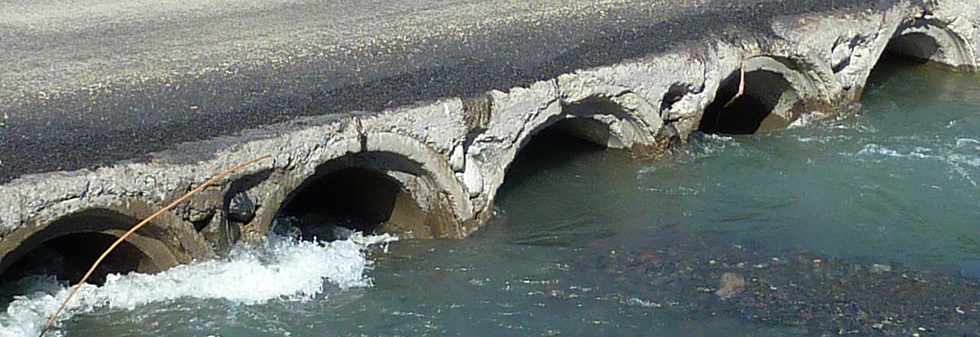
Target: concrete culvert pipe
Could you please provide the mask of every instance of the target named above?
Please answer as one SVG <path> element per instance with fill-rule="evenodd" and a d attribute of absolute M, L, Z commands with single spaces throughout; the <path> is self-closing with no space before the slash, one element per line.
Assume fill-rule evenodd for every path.
<path fill-rule="evenodd" d="M 540 179 L 537 173 L 554 169 L 567 165 L 576 158 L 585 154 L 606 151 L 609 131 L 605 125 L 595 120 L 584 118 L 566 118 L 536 131 L 520 149 L 514 159 L 508 166 L 501 188 L 506 185 L 515 186 L 526 184 L 529 179 Z"/>
<path fill-rule="evenodd" d="M 28 275 L 39 274 L 52 275 L 65 282 L 72 283 L 78 282 L 95 260 L 138 219 L 108 210 L 94 209 L 66 216 L 31 233 L 15 233 L 11 236 L 26 236 L 21 240 L 9 240 L 0 245 L 0 253 L 2 257 L 0 264 L 0 280 L 4 282 L 15 281 Z M 122 274 L 130 272 L 152 273 L 161 271 L 178 264 L 178 260 L 165 242 L 154 237 L 160 232 L 148 227 L 148 230 L 136 235 L 125 241 L 103 262 L 88 283 L 99 284 L 104 282 L 106 275 L 113 273 Z"/>
<path fill-rule="evenodd" d="M 885 49 L 885 54 L 904 58 L 924 63 L 931 61 L 971 71 L 974 67 L 974 54 L 966 38 L 947 28 L 945 23 L 936 20 L 926 19 L 917 19 L 901 27 L 891 39 Z"/>
<path fill-rule="evenodd" d="M 530 161 L 542 163 L 549 165 L 563 165 L 577 155 L 590 152 L 607 150 L 607 148 L 616 148 L 607 144 L 619 144 L 620 142 L 610 131 L 606 125 L 593 119 L 585 118 L 567 118 L 548 124 L 534 133 L 520 149 L 510 166 L 523 161 Z"/>
<path fill-rule="evenodd" d="M 438 193 L 421 171 L 419 165 L 398 154 L 387 152 L 366 152 L 346 155 L 329 161 L 318 168 L 316 174 L 308 178 L 286 198 L 277 214 L 273 230 L 301 235 L 303 239 L 333 240 L 346 238 L 354 231 L 369 233 L 388 233 L 411 237 L 438 237 L 444 224 L 439 220 L 444 208 L 438 205 Z"/>
<path fill-rule="evenodd" d="M 922 62 L 927 62 L 939 51 L 940 47 L 935 39 L 923 33 L 908 33 L 908 34 L 897 36 L 890 41 L 885 51 L 888 54 Z"/>
<path fill-rule="evenodd" d="M 740 70 L 736 71 L 723 80 L 717 92 L 715 99 L 706 109 L 700 123 L 699 130 L 706 133 L 735 134 L 751 134 L 784 128 L 791 124 L 795 118 L 794 106 L 800 101 L 800 97 L 789 81 L 782 74 L 767 70 L 747 71 L 744 76 L 744 84 Z M 738 96 L 740 85 L 745 86 L 742 94 Z"/>

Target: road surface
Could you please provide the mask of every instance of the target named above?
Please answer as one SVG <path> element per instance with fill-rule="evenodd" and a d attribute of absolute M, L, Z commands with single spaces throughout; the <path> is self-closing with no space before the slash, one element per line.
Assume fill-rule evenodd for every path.
<path fill-rule="evenodd" d="M 868 4 L 858 0 L 547 0 L 525 1 L 499 0 L 129 0 L 44 0 L 0 0 L 0 147 L 0 184 L 25 174 L 96 167 L 122 160 L 144 160 L 149 153 L 172 148 L 175 144 L 226 135 L 303 116 L 371 111 L 451 96 L 470 96 L 493 89 L 505 90 L 583 68 L 619 62 L 732 28 L 747 34 L 769 34 L 768 22 L 773 16 Z"/>

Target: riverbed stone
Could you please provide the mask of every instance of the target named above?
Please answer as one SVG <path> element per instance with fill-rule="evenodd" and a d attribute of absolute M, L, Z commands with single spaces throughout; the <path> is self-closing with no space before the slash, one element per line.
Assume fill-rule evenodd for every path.
<path fill-rule="evenodd" d="M 719 284 L 719 288 L 715 293 L 720 299 L 725 300 L 729 299 L 739 294 L 745 290 L 746 282 L 742 276 L 736 273 L 729 273 L 731 272 L 722 274 Z"/>

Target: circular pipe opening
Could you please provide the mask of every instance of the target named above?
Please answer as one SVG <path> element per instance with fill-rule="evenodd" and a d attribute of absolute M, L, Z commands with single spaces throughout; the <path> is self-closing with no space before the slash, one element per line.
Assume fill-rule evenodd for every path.
<path fill-rule="evenodd" d="M 939 52 L 941 47 L 936 39 L 924 33 L 908 33 L 892 38 L 889 42 L 885 49 L 886 57 L 900 58 L 904 59 L 908 62 L 914 62 L 922 64 L 927 63 L 935 55 Z"/>
<path fill-rule="evenodd" d="M 129 216 L 107 209 L 90 209 L 62 217 L 58 220 L 40 227 L 12 233 L 0 244 L 0 282 L 5 283 L 19 280 L 31 275 L 49 275 L 67 283 L 77 283 L 95 260 L 137 220 Z M 103 262 L 87 282 L 101 285 L 109 273 L 121 274 L 132 272 L 150 273 L 157 272 L 177 264 L 176 256 L 166 242 L 157 238 L 170 237 L 154 224 L 150 224 L 120 244 Z"/>
<path fill-rule="evenodd" d="M 935 62 L 958 69 L 971 70 L 975 69 L 976 63 L 974 49 L 968 39 L 950 27 L 950 23 L 930 18 L 918 18 L 901 26 L 889 41 L 883 53 L 883 57 L 902 59 L 909 63 L 914 62 L 919 64 L 931 62 Z"/>
<path fill-rule="evenodd" d="M 742 80 L 740 71 L 734 72 L 721 83 L 717 92 L 715 100 L 706 108 L 699 125 L 699 131 L 707 133 L 730 134 L 753 134 L 787 127 L 793 121 L 777 113 L 777 110 L 791 110 L 799 99 L 790 82 L 779 73 L 766 70 L 757 70 L 744 73 L 744 91 L 741 96 L 737 96 Z"/>
<path fill-rule="evenodd" d="M 27 251 L 0 276 L 0 282 L 4 283 L 18 280 L 31 275 L 53 275 L 59 280 L 71 284 L 77 283 L 101 254 L 119 237 L 115 235 L 96 232 L 84 232 L 82 233 L 68 234 L 51 239 Z M 131 272 L 152 272 L 159 271 L 159 266 L 146 254 L 134 245 L 124 241 L 106 258 L 87 282 L 98 285 L 104 284 L 107 274 L 123 274 Z"/>
<path fill-rule="evenodd" d="M 532 179 L 543 170 L 548 170 L 562 166 L 583 155 L 607 150 L 607 141 L 610 133 L 607 126 L 598 121 L 587 118 L 566 118 L 547 126 L 530 136 L 529 140 L 520 148 L 514 161 L 510 164 L 502 191 L 506 190 L 508 185 L 522 185 L 526 179 Z"/>
<path fill-rule="evenodd" d="M 937 58 L 942 59 L 943 47 L 936 37 L 925 32 L 940 33 L 939 29 L 928 30 L 931 26 L 918 22 L 905 29 L 917 29 L 917 31 L 910 32 L 902 30 L 888 42 L 883 53 L 875 65 L 866 83 L 866 88 L 874 88 L 878 83 L 882 83 L 906 70 L 910 67 L 917 67 L 928 63 Z"/>
<path fill-rule="evenodd" d="M 345 238 L 354 232 L 373 233 L 395 233 L 399 234 L 423 231 L 428 219 L 405 182 L 419 182 L 418 177 L 410 167 L 418 167 L 405 158 L 394 154 L 377 152 L 351 155 L 332 160 L 321 166 L 317 174 L 307 180 L 284 202 L 277 216 L 273 230 L 280 234 L 299 235 L 302 239 L 331 241 Z M 423 184 L 412 184 L 418 188 Z"/>

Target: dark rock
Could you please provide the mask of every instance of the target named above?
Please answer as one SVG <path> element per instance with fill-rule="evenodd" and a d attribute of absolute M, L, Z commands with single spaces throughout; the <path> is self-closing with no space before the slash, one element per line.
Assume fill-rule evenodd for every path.
<path fill-rule="evenodd" d="M 255 215 L 256 205 L 243 191 L 234 195 L 231 199 L 228 206 L 228 220 L 244 223 L 247 223 L 253 219 Z"/>

